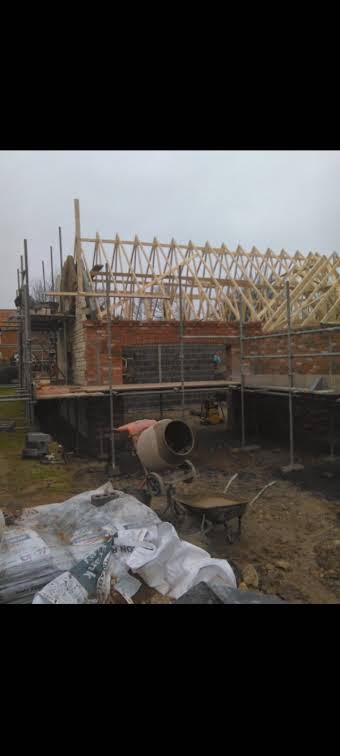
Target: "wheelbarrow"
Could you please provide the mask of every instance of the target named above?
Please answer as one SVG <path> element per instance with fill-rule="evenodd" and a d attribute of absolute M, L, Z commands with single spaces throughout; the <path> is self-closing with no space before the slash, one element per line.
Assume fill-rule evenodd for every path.
<path fill-rule="evenodd" d="M 266 489 L 275 484 L 275 480 L 267 484 L 249 501 L 226 497 L 228 488 L 238 475 L 236 472 L 229 481 L 224 490 L 223 495 L 206 495 L 198 494 L 193 496 L 187 495 L 174 495 L 174 510 L 177 515 L 182 510 L 193 515 L 198 515 L 201 519 L 201 524 L 200 528 L 203 535 L 206 535 L 214 526 L 223 524 L 227 532 L 227 539 L 229 543 L 233 543 L 233 539 L 230 533 L 228 524 L 231 520 L 238 519 L 238 525 L 237 538 L 240 539 L 241 533 L 242 518 L 245 514 Z"/>

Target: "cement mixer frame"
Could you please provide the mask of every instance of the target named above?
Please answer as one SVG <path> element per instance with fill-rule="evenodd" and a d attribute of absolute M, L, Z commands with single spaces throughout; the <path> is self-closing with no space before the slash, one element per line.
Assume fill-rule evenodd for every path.
<path fill-rule="evenodd" d="M 162 475 L 154 472 L 146 472 L 145 486 L 148 492 L 154 496 L 168 495 L 170 489 L 173 491 L 176 485 L 183 482 L 188 484 L 192 482 L 196 476 L 196 469 L 190 460 L 186 460 L 183 464 L 177 468 L 175 472 L 169 471 Z"/>
<path fill-rule="evenodd" d="M 132 439 L 136 455 L 141 463 L 145 473 L 144 485 L 147 491 L 154 496 L 168 495 L 179 482 L 191 483 L 196 476 L 195 467 L 187 457 L 194 448 L 194 437 L 191 427 L 182 420 L 175 420 L 167 418 L 159 421 L 151 420 L 143 420 L 121 426 L 115 430 L 122 431 L 128 431 Z"/>

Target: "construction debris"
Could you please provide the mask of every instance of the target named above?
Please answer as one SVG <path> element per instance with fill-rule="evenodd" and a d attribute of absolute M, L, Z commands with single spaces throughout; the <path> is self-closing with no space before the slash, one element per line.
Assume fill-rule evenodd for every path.
<path fill-rule="evenodd" d="M 214 559 L 204 550 L 180 539 L 173 525 L 168 522 L 162 522 L 155 512 L 130 495 L 117 491 L 109 483 L 99 489 L 78 495 L 60 504 L 51 504 L 24 510 L 15 525 L 5 528 L 0 550 L 0 603 L 30 603 L 35 593 L 39 593 L 38 603 L 82 603 L 93 598 L 94 580 L 96 585 L 101 574 L 97 599 L 106 601 L 110 592 L 110 577 L 119 578 L 114 588 L 130 600 L 139 587 L 134 574 L 141 578 L 152 588 L 171 599 L 176 599 L 197 582 L 217 580 L 236 588 L 236 579 L 233 571 L 226 559 Z M 92 504 L 92 496 L 116 494 L 98 508 Z M 82 574 L 90 578 L 90 583 L 85 583 Z M 103 564 L 106 555 L 111 557 Z M 52 580 L 53 586 L 45 588 Z M 75 581 L 83 585 L 81 590 Z"/>

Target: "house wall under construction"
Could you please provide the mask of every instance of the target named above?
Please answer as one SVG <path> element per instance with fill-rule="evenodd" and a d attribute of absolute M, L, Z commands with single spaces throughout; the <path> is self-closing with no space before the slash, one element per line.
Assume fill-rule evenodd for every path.
<path fill-rule="evenodd" d="M 80 225 L 79 203 L 75 201 L 75 231 L 74 258 L 68 257 L 60 276 L 60 291 L 53 294 L 59 299 L 61 312 L 70 314 L 67 329 L 58 333 L 59 365 L 69 359 L 68 384 L 54 401 L 60 401 L 60 415 L 85 438 L 96 437 L 98 427 L 107 427 L 108 393 L 110 383 L 115 395 L 115 425 L 133 414 L 161 413 L 180 406 L 179 382 L 187 405 L 200 399 L 199 387 L 216 381 L 216 389 L 221 389 L 214 366 L 213 355 L 217 350 L 223 359 L 219 375 L 235 409 L 230 414 L 237 429 L 240 417 L 240 396 L 245 404 L 245 421 L 253 434 L 260 426 L 251 407 L 262 401 L 261 415 L 271 421 L 276 411 L 281 413 L 285 401 L 295 391 L 306 392 L 294 400 L 296 411 L 300 402 L 308 405 L 309 427 L 319 427 L 321 418 L 314 402 L 337 400 L 340 390 L 340 308 L 339 285 L 340 263 L 337 255 L 275 253 L 270 250 L 263 254 L 254 248 L 248 253 L 239 247 L 233 253 L 224 245 L 215 249 L 207 242 L 203 247 L 192 244 L 160 243 L 156 238 L 151 242 L 121 240 L 119 236 L 109 239 L 82 236 Z M 155 385 L 173 384 L 173 390 L 156 391 Z M 139 390 L 138 396 L 125 390 L 128 384 Z M 77 395 L 72 407 L 70 394 Z"/>

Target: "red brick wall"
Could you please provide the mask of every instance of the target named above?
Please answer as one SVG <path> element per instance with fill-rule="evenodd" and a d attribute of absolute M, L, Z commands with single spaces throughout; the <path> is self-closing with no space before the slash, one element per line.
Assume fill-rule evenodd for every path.
<path fill-rule="evenodd" d="M 251 355 L 263 355 L 264 359 L 245 361 L 245 372 L 265 374 L 272 373 L 287 375 L 288 368 L 287 357 L 273 359 L 265 355 L 287 354 L 288 349 L 287 338 L 273 337 L 269 339 L 245 343 L 244 353 Z M 311 334 L 292 336 L 292 353 L 296 355 L 312 354 L 316 352 L 340 352 L 340 332 L 331 333 L 327 332 L 323 334 Z M 328 375 L 331 360 L 326 357 L 311 357 L 297 356 L 293 361 L 293 372 L 300 374 Z M 340 356 L 334 356 L 332 360 L 332 374 L 340 374 Z"/>
<path fill-rule="evenodd" d="M 16 344 L 17 340 L 17 331 L 7 332 L 0 332 L 0 353 L 1 355 L 0 360 L 4 362 L 9 362 L 12 356 L 18 351 L 17 346 L 10 348 L 3 345 L 9 345 Z M 0 328 L 16 328 L 16 322 L 8 319 L 12 316 L 17 314 L 15 309 L 0 309 Z"/>
<path fill-rule="evenodd" d="M 123 383 L 122 347 L 127 346 L 136 346 L 179 343 L 179 322 L 149 321 L 117 321 L 112 323 L 113 383 L 118 384 Z M 85 381 L 91 385 L 108 383 L 107 328 L 105 323 L 85 321 L 84 326 L 86 348 L 85 353 L 86 368 Z M 265 359 L 257 360 L 245 360 L 245 374 L 278 374 L 287 375 L 287 358 L 273 359 L 265 355 L 287 354 L 287 339 L 274 336 L 268 339 L 244 343 L 244 354 L 263 355 Z M 185 336 L 194 338 L 186 338 L 185 343 L 201 344 L 214 343 L 218 344 L 221 338 L 230 338 L 232 366 L 235 373 L 239 362 L 239 340 L 234 338 L 239 335 L 239 325 L 233 322 L 221 323 L 197 321 L 185 324 Z M 331 350 L 340 352 L 340 333 L 310 334 L 292 337 L 292 350 L 296 355 Z M 293 372 L 303 374 L 328 375 L 330 366 L 330 359 L 321 357 L 309 358 L 301 357 L 293 360 Z M 244 328 L 245 335 L 261 334 L 261 324 L 247 324 Z M 332 374 L 340 374 L 340 356 L 332 359 Z M 195 336 L 211 336 L 211 339 L 196 339 Z"/>
<path fill-rule="evenodd" d="M 119 384 L 123 382 L 123 364 L 121 356 L 123 346 L 142 346 L 162 344 L 179 344 L 179 322 L 151 321 L 117 321 L 112 323 L 112 344 L 113 384 Z M 86 321 L 84 325 L 86 346 L 85 353 L 86 366 L 85 377 L 86 383 L 93 385 L 100 385 L 108 382 L 107 329 L 106 323 L 102 323 Z M 238 325 L 234 323 L 226 323 L 202 322 L 185 323 L 185 336 L 192 336 L 192 339 L 186 338 L 185 343 L 199 344 L 200 340 L 193 337 L 198 336 L 211 336 L 211 339 L 201 339 L 203 344 L 219 342 L 221 338 L 238 336 Z M 260 326 L 250 323 L 247 327 L 247 333 L 255 334 L 260 332 Z M 235 342 L 231 337 L 230 344 Z"/>

